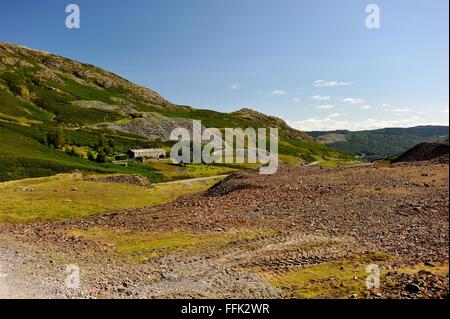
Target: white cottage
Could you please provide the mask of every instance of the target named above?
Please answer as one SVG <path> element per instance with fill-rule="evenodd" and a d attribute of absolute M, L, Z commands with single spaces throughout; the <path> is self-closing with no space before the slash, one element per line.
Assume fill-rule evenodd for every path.
<path fill-rule="evenodd" d="M 151 149 L 134 149 L 130 150 L 131 156 L 134 158 L 149 158 L 158 159 L 166 156 L 166 153 L 164 149 L 158 148 L 153 148 Z"/>

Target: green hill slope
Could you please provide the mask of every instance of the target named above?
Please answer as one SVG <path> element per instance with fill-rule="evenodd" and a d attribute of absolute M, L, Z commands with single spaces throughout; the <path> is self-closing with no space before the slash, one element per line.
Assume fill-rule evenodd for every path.
<path fill-rule="evenodd" d="M 61 151 L 50 148 L 40 143 L 35 139 L 24 134 L 20 134 L 15 130 L 9 129 L 0 123 L 0 144 L 4 152 L 0 159 L 0 181 L 12 180 L 30 177 L 37 177 L 53 175 L 58 173 L 69 172 L 75 170 L 81 170 L 108 173 L 118 173 L 137 174 L 149 177 L 152 181 L 158 181 L 161 179 L 158 173 L 149 167 L 139 166 L 122 167 L 106 163 L 102 164 L 69 155 Z"/>

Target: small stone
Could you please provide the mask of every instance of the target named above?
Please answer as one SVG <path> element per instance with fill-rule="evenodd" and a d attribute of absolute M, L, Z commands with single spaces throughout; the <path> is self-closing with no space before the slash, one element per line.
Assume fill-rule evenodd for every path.
<path fill-rule="evenodd" d="M 167 280 L 168 281 L 172 281 L 172 282 L 177 280 L 178 279 L 177 275 L 173 274 L 165 274 L 164 276 L 163 274 L 163 279 Z"/>
<path fill-rule="evenodd" d="M 426 276 L 431 275 L 433 274 L 429 271 L 425 270 L 421 270 L 417 273 L 421 276 Z"/>
<path fill-rule="evenodd" d="M 405 287 L 405 291 L 409 292 L 410 293 L 416 293 L 420 292 L 421 288 L 417 285 L 413 283 L 408 283 Z"/>

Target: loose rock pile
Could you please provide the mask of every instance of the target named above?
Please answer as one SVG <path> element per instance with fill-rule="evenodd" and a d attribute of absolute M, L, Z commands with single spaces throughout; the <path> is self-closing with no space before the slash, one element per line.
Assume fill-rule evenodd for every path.
<path fill-rule="evenodd" d="M 113 175 L 111 176 L 96 178 L 87 178 L 84 180 L 89 181 L 97 182 L 114 183 L 122 183 L 134 185 L 148 188 L 153 187 L 147 178 L 134 175 Z"/>

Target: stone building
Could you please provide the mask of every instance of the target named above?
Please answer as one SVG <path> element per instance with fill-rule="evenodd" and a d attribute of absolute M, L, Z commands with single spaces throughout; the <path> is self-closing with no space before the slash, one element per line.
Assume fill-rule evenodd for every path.
<path fill-rule="evenodd" d="M 164 149 L 158 148 L 153 148 L 149 149 L 134 149 L 130 150 L 130 154 L 132 158 L 139 158 L 146 159 L 144 158 L 158 159 L 162 158 L 166 156 L 166 153 Z"/>

